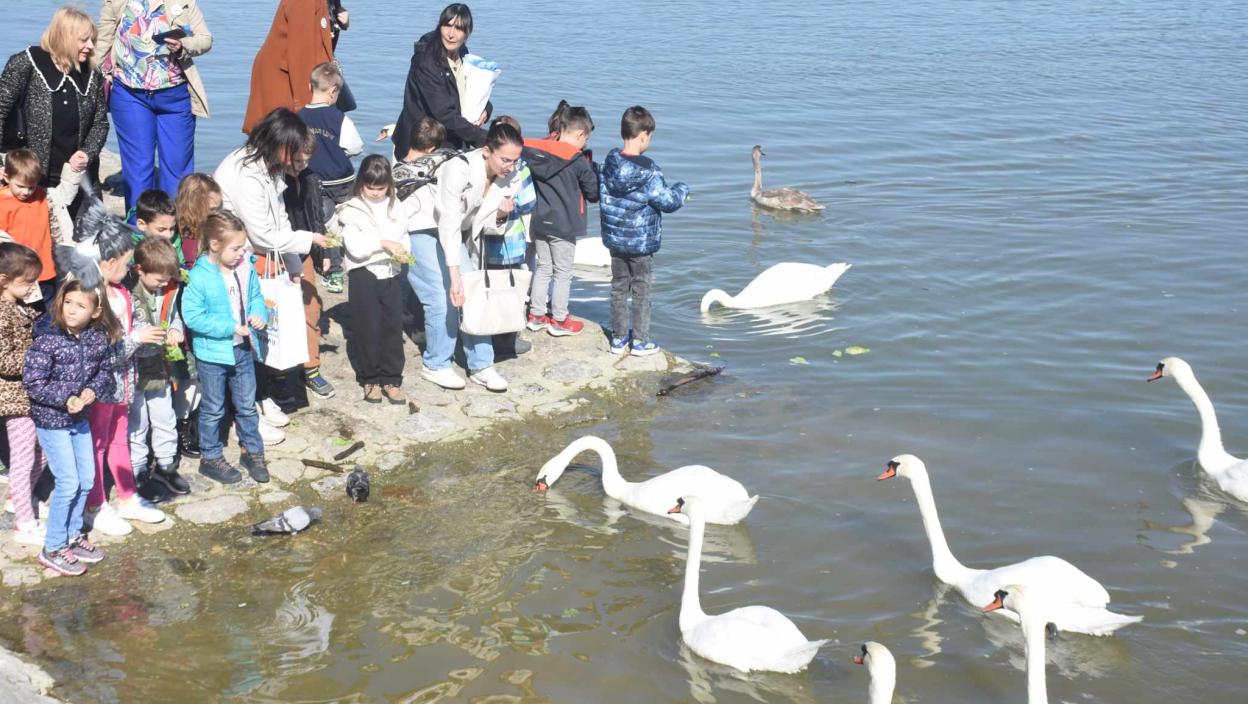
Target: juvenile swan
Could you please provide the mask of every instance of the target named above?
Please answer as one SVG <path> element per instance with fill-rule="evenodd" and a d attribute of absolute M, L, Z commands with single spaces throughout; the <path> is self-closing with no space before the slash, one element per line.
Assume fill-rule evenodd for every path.
<path fill-rule="evenodd" d="M 1020 623 L 1024 634 L 1027 678 L 1028 704 L 1048 704 L 1045 670 L 1045 638 L 1047 625 L 1052 619 L 1048 612 L 1050 605 L 1043 594 L 1030 587 L 1026 588 L 1018 585 L 1010 585 L 996 591 L 991 602 L 981 608 L 985 613 L 1005 609 L 1011 610 L 1020 615 Z"/>
<path fill-rule="evenodd" d="M 877 479 L 882 480 L 900 476 L 910 479 L 932 551 L 934 572 L 939 580 L 956 588 L 969 603 L 978 606 L 988 603 L 1001 584 L 1019 584 L 1044 590 L 1055 603 L 1049 620 L 1060 630 L 1100 636 L 1108 635 L 1118 628 L 1140 621 L 1142 617 L 1121 615 L 1108 610 L 1109 594 L 1101 584 L 1067 561 L 1053 556 L 1042 556 L 990 570 L 968 568 L 960 563 L 951 552 L 941 527 L 925 465 L 915 456 L 906 454 L 895 457 Z M 1018 614 L 1007 609 L 1000 612 L 1017 623 Z"/>
<path fill-rule="evenodd" d="M 1159 362 L 1149 381 L 1170 377 L 1185 391 L 1195 406 L 1201 419 L 1202 431 L 1198 449 L 1198 461 L 1206 473 L 1215 480 L 1222 490 L 1242 501 L 1248 502 L 1248 460 L 1238 459 L 1225 451 L 1214 407 L 1209 397 L 1197 380 L 1190 366 L 1179 357 L 1166 357 Z"/>
<path fill-rule="evenodd" d="M 774 609 L 764 606 L 744 606 L 719 615 L 709 615 L 702 611 L 698 592 L 700 560 L 706 520 L 705 509 L 699 497 L 688 495 L 679 499 L 669 512 L 686 516 L 690 524 L 687 563 L 679 619 L 679 626 L 683 640 L 694 653 L 709 660 L 747 672 L 756 670 L 792 673 L 803 671 L 826 640 L 809 641 L 789 619 Z"/>
<path fill-rule="evenodd" d="M 758 499 L 757 495 L 752 497 L 739 482 L 708 467 L 695 465 L 681 467 L 642 482 L 628 482 L 620 475 L 614 451 L 607 441 L 595 436 L 585 436 L 574 441 L 557 455 L 543 465 L 535 481 L 534 490 L 543 493 L 559 479 L 569 463 L 580 453 L 588 450 L 598 454 L 602 463 L 602 481 L 605 493 L 624 504 L 653 515 L 666 516 L 688 526 L 689 520 L 684 514 L 672 514 L 668 511 L 673 497 L 696 493 L 702 499 L 704 516 L 707 522 L 725 525 L 737 524 L 746 517 Z"/>
<path fill-rule="evenodd" d="M 779 210 L 803 213 L 817 213 L 822 211 L 826 208 L 805 192 L 793 188 L 785 187 L 763 191 L 762 186 L 761 157 L 765 156 L 761 146 L 755 145 L 752 150 L 752 159 L 754 171 L 754 178 L 751 194 L 752 201 L 763 207 Z"/>
<path fill-rule="evenodd" d="M 837 263 L 825 267 L 811 264 L 783 262 L 774 265 L 762 272 L 736 296 L 731 296 L 721 289 L 712 289 L 705 294 L 700 303 L 700 310 L 706 313 L 716 302 L 728 308 L 757 308 L 785 304 L 809 299 L 827 292 L 850 267 L 848 263 Z"/>
<path fill-rule="evenodd" d="M 853 663 L 860 665 L 866 665 L 871 679 L 868 692 L 869 696 L 869 704 L 891 704 L 896 680 L 896 667 L 895 660 L 888 648 L 877 642 L 866 642 L 861 647 L 861 654 L 853 657 Z"/>

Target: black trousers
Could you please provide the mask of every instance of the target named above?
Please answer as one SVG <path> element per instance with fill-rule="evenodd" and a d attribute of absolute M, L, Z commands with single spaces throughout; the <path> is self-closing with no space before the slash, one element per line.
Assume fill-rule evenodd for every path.
<path fill-rule="evenodd" d="M 347 336 L 348 352 L 358 383 L 400 386 L 405 361 L 402 334 L 402 310 L 404 279 L 400 274 L 381 280 L 365 268 L 348 271 L 348 309 L 350 316 L 350 328 Z"/>

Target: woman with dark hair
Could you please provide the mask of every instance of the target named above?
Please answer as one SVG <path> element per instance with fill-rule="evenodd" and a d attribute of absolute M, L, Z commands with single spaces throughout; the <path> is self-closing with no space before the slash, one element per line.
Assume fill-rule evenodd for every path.
<path fill-rule="evenodd" d="M 99 21 L 99 49 L 111 89 L 109 102 L 118 138 L 127 213 L 133 208 L 140 194 L 157 187 L 174 197 L 182 178 L 194 171 L 194 140 L 197 117 L 208 118 L 206 93 L 192 58 L 210 51 L 213 39 L 195 0 L 105 0 Z M 159 155 L 159 171 L 155 166 Z"/>
<path fill-rule="evenodd" d="M 271 28 L 253 63 L 248 104 L 242 130 L 246 134 L 277 107 L 297 111 L 309 103 L 311 99 L 310 76 L 313 68 L 322 63 L 334 61 L 332 28 L 335 18 L 331 16 L 327 0 L 281 0 L 276 10 Z"/>
<path fill-rule="evenodd" d="M 256 265 L 261 272 L 270 258 L 282 254 L 307 255 L 313 244 L 325 248 L 327 240 L 323 234 L 293 228 L 283 199 L 287 175 L 296 175 L 305 170 L 315 141 L 308 129 L 295 113 L 279 107 L 254 126 L 245 145 L 230 153 L 215 171 L 214 179 L 221 188 L 224 208 L 230 210 L 244 222 L 252 246 L 260 258 Z M 321 376 L 319 355 L 321 300 L 315 284 L 316 279 L 309 258 L 304 261 L 302 272 L 309 361 L 305 365 L 305 383 L 310 390 L 326 399 L 333 395 L 333 386 Z M 301 272 L 291 271 L 292 279 L 299 279 Z"/>
<path fill-rule="evenodd" d="M 41 186 L 53 187 L 59 184 L 63 166 L 80 150 L 98 167 L 98 158 L 107 138 L 109 125 L 103 93 L 103 76 L 93 65 L 96 29 L 91 17 L 76 8 L 64 7 L 56 11 L 38 46 L 30 46 L 10 58 L 0 77 L 0 133 L 6 138 L 2 150 L 26 147 L 38 155 L 42 168 Z"/>
<path fill-rule="evenodd" d="M 460 97 L 466 86 L 463 56 L 467 54 L 466 41 L 473 31 L 472 13 L 466 4 L 454 3 L 442 10 L 436 29 L 422 36 L 415 45 L 406 83 L 403 107 L 392 135 L 397 160 L 405 158 L 410 148 L 412 130 L 422 117 L 432 117 L 447 129 L 447 145 L 458 150 L 483 146 L 487 132 L 482 126 L 488 119 L 493 106 L 489 104 L 475 124 L 462 116 Z"/>
<path fill-rule="evenodd" d="M 520 132 L 510 125 L 496 121 L 486 135 L 484 147 L 451 159 L 438 167 L 438 184 L 426 186 L 437 190 L 437 207 L 411 235 L 411 249 L 416 262 L 409 268 L 408 281 L 424 307 L 426 339 L 422 377 L 444 388 L 461 389 L 466 383 L 450 367 L 459 332 L 458 308 L 465 302 L 461 271 L 472 271 L 484 264 L 474 259 L 480 255 L 479 241 L 483 234 L 503 235 L 514 206 L 514 196 L 521 184 L 515 168 L 521 154 L 522 140 Z M 508 389 L 507 381 L 494 370 L 494 350 L 491 338 L 463 333 L 462 338 L 470 379 L 492 391 L 502 392 Z"/>

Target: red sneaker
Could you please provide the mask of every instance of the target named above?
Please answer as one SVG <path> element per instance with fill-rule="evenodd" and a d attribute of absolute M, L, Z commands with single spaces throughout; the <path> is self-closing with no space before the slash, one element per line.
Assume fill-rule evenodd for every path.
<path fill-rule="evenodd" d="M 528 313 L 526 326 L 529 331 L 537 332 L 548 328 L 552 321 L 549 315 L 536 316 Z"/>
<path fill-rule="evenodd" d="M 584 323 L 576 320 L 569 314 L 565 319 L 561 321 L 550 318 L 547 331 L 551 336 L 571 336 L 576 335 L 583 331 L 584 327 Z"/>

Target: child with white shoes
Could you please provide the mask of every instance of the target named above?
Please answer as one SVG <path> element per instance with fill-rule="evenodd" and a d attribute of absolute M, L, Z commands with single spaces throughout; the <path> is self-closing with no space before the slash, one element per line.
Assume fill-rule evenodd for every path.
<path fill-rule="evenodd" d="M 41 474 L 42 464 L 37 442 L 34 422 L 30 415 L 30 402 L 21 380 L 25 356 L 33 341 L 33 324 L 38 315 L 37 309 L 24 303 L 24 299 L 37 284 L 42 265 L 36 252 L 26 246 L 10 242 L 0 243 L 0 414 L 3 418 L 9 445 L 9 495 L 16 521 L 14 538 L 19 544 L 37 546 L 44 545 L 46 526 L 38 521 L 31 493 Z"/>

